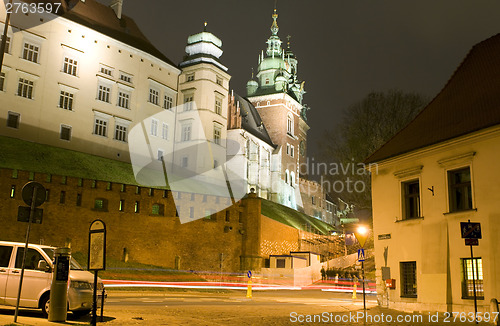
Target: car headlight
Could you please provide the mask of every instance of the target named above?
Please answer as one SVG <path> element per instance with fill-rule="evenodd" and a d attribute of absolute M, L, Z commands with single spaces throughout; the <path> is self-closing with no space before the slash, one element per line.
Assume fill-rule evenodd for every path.
<path fill-rule="evenodd" d="M 78 289 L 92 289 L 92 287 L 90 283 L 89 282 L 79 281 L 71 281 L 70 286 L 71 288 Z"/>

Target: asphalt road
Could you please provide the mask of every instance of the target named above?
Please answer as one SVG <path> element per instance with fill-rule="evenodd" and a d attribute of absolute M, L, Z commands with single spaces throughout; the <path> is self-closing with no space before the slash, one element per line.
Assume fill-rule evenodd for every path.
<path fill-rule="evenodd" d="M 159 291 L 115 291 L 108 292 L 108 299 L 104 309 L 104 322 L 99 324 L 105 326 L 140 325 L 144 326 L 169 325 L 204 325 L 208 326 L 231 325 L 257 325 L 261 326 L 294 325 L 418 325 L 426 326 L 473 325 L 475 323 L 444 321 L 442 315 L 437 322 L 431 319 L 429 313 L 407 314 L 377 307 L 373 295 L 367 296 L 368 322 L 364 323 L 362 296 L 358 295 L 356 300 L 351 299 L 352 294 L 325 292 L 319 290 L 279 291 L 254 291 L 251 299 L 246 298 L 246 291 L 203 292 Z M 47 326 L 53 324 L 42 318 L 40 311 L 22 310 L 19 319 L 20 324 Z M 12 321 L 14 308 L 0 307 L 0 325 L 9 325 Z M 88 325 L 90 320 L 89 316 L 77 320 L 68 313 L 68 325 Z"/>

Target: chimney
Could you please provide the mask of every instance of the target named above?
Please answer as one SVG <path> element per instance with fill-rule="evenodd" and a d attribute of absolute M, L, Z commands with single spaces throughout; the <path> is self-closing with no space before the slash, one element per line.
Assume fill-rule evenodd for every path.
<path fill-rule="evenodd" d="M 114 10 L 115 13 L 119 20 L 120 19 L 122 18 L 122 16 L 123 0 L 112 0 L 110 7 Z"/>

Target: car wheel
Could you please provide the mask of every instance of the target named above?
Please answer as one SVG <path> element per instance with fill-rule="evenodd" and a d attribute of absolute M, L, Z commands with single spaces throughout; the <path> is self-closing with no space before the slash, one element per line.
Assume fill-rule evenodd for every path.
<path fill-rule="evenodd" d="M 92 311 L 90 310 L 79 310 L 75 311 L 72 311 L 72 313 L 76 318 L 80 318 L 90 313 Z"/>
<path fill-rule="evenodd" d="M 41 300 L 40 302 L 40 306 L 42 310 L 42 312 L 45 318 L 47 318 L 49 313 L 50 297 L 49 295 L 45 295 Z"/>

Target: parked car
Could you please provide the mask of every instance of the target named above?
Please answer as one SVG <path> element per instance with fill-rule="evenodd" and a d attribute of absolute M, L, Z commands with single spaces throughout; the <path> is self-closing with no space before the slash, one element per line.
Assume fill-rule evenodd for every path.
<path fill-rule="evenodd" d="M 20 307 L 31 308 L 39 308 L 47 317 L 49 309 L 50 287 L 51 289 L 54 252 L 56 248 L 42 245 L 29 244 L 26 259 L 22 290 L 20 302 Z M 0 304 L 5 305 L 16 306 L 17 300 L 18 288 L 22 265 L 22 261 L 25 244 L 23 243 L 0 241 Z M 93 293 L 93 274 L 84 270 L 72 256 L 70 263 L 70 267 L 68 293 L 68 310 L 75 315 L 81 316 L 89 313 L 92 309 Z M 104 286 L 99 278 L 97 288 L 99 296 L 98 304 L 101 303 Z"/>

